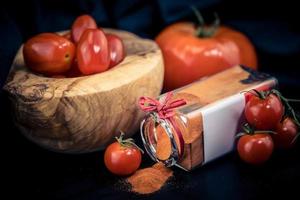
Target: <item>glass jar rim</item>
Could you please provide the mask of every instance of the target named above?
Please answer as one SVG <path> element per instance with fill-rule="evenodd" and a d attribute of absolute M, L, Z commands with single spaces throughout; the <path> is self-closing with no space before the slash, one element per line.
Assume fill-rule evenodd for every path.
<path fill-rule="evenodd" d="M 140 132 L 143 144 L 147 153 L 148 153 L 152 160 L 156 161 L 157 162 L 162 162 L 165 166 L 169 167 L 175 165 L 179 159 L 180 158 L 179 149 L 178 145 L 175 139 L 174 134 L 172 130 L 172 123 L 167 119 L 161 119 L 156 112 L 152 112 L 146 115 L 146 116 L 141 123 L 140 128 Z M 146 126 L 146 121 L 150 119 L 152 119 L 155 124 L 159 124 L 164 130 L 170 140 L 171 146 L 171 152 L 169 157 L 165 160 L 160 160 L 156 155 L 156 148 L 149 139 L 149 135 L 150 133 L 146 129 L 145 124 Z"/>

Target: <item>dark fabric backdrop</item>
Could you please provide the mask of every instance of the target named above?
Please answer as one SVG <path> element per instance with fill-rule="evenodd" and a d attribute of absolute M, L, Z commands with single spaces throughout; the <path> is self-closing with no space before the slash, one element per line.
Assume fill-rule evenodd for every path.
<path fill-rule="evenodd" d="M 244 1 L 220 0 L 187 0 L 183 1 L 169 0 L 113 0 L 109 1 L 93 0 L 30 0 L 22 1 L 10 0 L 1 3 L 0 12 L 0 83 L 1 89 L 4 83 L 14 56 L 20 45 L 30 37 L 38 33 L 59 31 L 68 29 L 75 18 L 81 14 L 90 13 L 96 20 L 99 26 L 116 28 L 130 31 L 143 37 L 154 38 L 162 28 L 169 24 L 181 20 L 196 21 L 190 9 L 191 4 L 197 7 L 210 22 L 212 18 L 212 13 L 217 11 L 223 23 L 243 32 L 251 39 L 257 50 L 260 70 L 271 74 L 277 77 L 283 93 L 289 97 L 295 98 L 300 97 L 300 69 L 300 33 L 297 1 L 288 0 L 284 1 L 276 1 L 248 0 Z M 115 199 L 124 197 L 131 198 L 128 194 L 112 190 L 109 185 L 114 183 L 115 178 L 107 174 L 101 162 L 101 152 L 85 155 L 76 156 L 56 154 L 42 149 L 24 139 L 12 123 L 7 99 L 1 90 L 0 99 L 2 147 L 4 147 L 4 159 L 3 164 L 6 168 L 3 173 L 10 177 L 5 184 L 13 191 L 9 195 L 20 195 L 27 197 L 42 199 L 97 199 L 106 198 Z M 192 198 L 197 197 L 218 199 L 228 197 L 232 199 L 249 198 L 256 198 L 271 194 L 279 195 L 283 193 L 290 194 L 296 191 L 299 175 L 299 150 L 295 149 L 287 155 L 278 153 L 268 165 L 259 169 L 252 168 L 241 163 L 235 154 L 220 160 L 215 163 L 196 172 L 191 176 L 184 175 L 176 171 L 178 180 L 183 180 L 179 189 L 167 189 L 153 197 L 176 198 Z M 281 185 L 291 185 L 290 189 L 282 190 Z"/>
<path fill-rule="evenodd" d="M 298 79 L 300 62 L 298 58 L 300 54 L 300 26 L 296 2 L 291 0 L 284 1 L 266 1 L 254 0 L 250 1 L 214 0 L 187 0 L 183 1 L 169 0 L 158 0 L 154 1 L 146 0 L 113 0 L 109 1 L 93 0 L 69 0 L 19 1 L 11 0 L 6 2 L 1 6 L 0 21 L 1 28 L 0 35 L 0 39 L 1 87 L 6 78 L 10 65 L 15 54 L 21 43 L 30 37 L 38 33 L 59 31 L 68 29 L 75 18 L 80 14 L 89 13 L 95 18 L 99 26 L 117 28 L 127 30 L 135 33 L 143 37 L 153 38 L 165 26 L 179 20 L 188 20 L 195 21 L 190 5 L 196 5 L 206 18 L 210 19 L 214 11 L 218 12 L 223 23 L 233 27 L 245 33 L 253 42 L 257 50 L 259 58 L 259 62 L 261 70 L 266 71 L 277 76 L 281 84 L 294 87 L 299 85 Z"/>

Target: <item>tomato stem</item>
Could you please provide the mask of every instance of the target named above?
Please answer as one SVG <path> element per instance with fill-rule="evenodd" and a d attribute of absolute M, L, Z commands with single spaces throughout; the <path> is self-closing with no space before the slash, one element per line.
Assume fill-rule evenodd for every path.
<path fill-rule="evenodd" d="M 257 89 L 253 89 L 249 91 L 242 91 L 239 93 L 250 93 L 260 98 L 261 99 L 265 99 L 267 95 L 267 94 L 264 93 L 266 92 L 255 90 Z"/>
<path fill-rule="evenodd" d="M 293 139 L 291 143 L 292 144 L 294 144 L 298 138 L 300 134 L 300 133 L 299 131 Z"/>
<path fill-rule="evenodd" d="M 300 102 L 300 100 L 296 99 L 290 99 L 286 98 L 287 101 L 290 102 Z"/>
<path fill-rule="evenodd" d="M 254 134 L 254 128 L 252 127 L 247 123 L 243 125 L 243 130 L 244 130 L 246 134 L 252 134 L 250 135 Z"/>
<path fill-rule="evenodd" d="M 238 133 L 235 137 L 236 138 L 238 138 L 244 135 L 246 135 L 246 133 L 242 132 Z"/>
<path fill-rule="evenodd" d="M 202 26 L 201 27 L 205 26 L 205 22 L 204 19 L 202 15 L 199 11 L 195 6 L 191 6 L 191 8 L 193 11 L 198 21 L 198 26 Z"/>
<path fill-rule="evenodd" d="M 292 116 L 293 119 L 295 123 L 298 127 L 300 127 L 300 123 L 293 108 L 292 107 L 289 103 L 290 102 L 300 102 L 300 100 L 292 99 L 288 99 L 282 96 L 282 95 L 278 90 L 274 89 L 273 88 L 270 92 L 273 94 L 275 94 L 281 101 L 284 105 L 286 109 L 285 110 L 285 116 Z"/>
<path fill-rule="evenodd" d="M 277 134 L 276 132 L 269 130 L 255 130 L 255 128 L 249 124 L 247 123 L 245 123 L 242 127 L 244 131 L 244 132 L 239 133 L 234 137 L 238 138 L 244 135 L 251 135 L 263 133 L 276 134 Z"/>
<path fill-rule="evenodd" d="M 257 130 L 256 129 L 255 134 L 264 133 L 276 134 L 278 133 L 273 131 L 267 130 Z"/>
<path fill-rule="evenodd" d="M 191 6 L 191 8 L 193 11 L 197 19 L 198 23 L 195 33 L 196 36 L 200 38 L 204 38 L 211 37 L 215 34 L 220 26 L 220 19 L 217 13 L 214 13 L 215 20 L 211 26 L 207 26 L 203 17 L 199 11 L 195 6 Z"/>
<path fill-rule="evenodd" d="M 124 139 L 125 133 L 122 131 L 119 132 L 121 133 L 119 137 L 115 137 L 115 138 L 121 146 L 125 147 L 126 148 L 134 146 L 136 148 L 143 154 L 144 154 L 144 151 L 136 144 L 135 143 L 134 139 L 130 138 Z"/>
<path fill-rule="evenodd" d="M 257 89 L 253 89 L 253 90 L 257 95 L 260 99 L 265 99 L 267 95 L 266 94 L 265 92 L 256 90 Z"/>

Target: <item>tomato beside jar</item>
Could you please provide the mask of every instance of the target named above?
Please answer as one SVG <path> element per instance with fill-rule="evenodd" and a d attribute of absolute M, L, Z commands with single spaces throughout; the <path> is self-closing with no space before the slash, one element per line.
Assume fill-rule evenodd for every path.
<path fill-rule="evenodd" d="M 283 149 L 288 149 L 293 147 L 295 143 L 295 140 L 297 136 L 298 132 L 298 127 L 295 123 L 290 117 L 286 117 L 286 118 L 277 124 L 275 130 L 276 134 L 273 134 L 272 137 L 274 141 L 275 147 Z"/>
<path fill-rule="evenodd" d="M 141 153 L 143 152 L 134 142 L 134 140 L 130 138 L 126 139 L 122 138 L 124 137 L 124 133 L 123 133 L 119 136 L 121 137 L 116 137 L 117 141 L 109 145 L 106 149 L 104 155 L 104 162 L 108 170 L 114 174 L 119 175 L 129 175 L 135 172 L 139 167 L 141 163 L 142 157 Z"/>
<path fill-rule="evenodd" d="M 252 91 L 256 94 L 251 97 L 248 101 L 245 106 L 245 115 L 247 122 L 259 130 L 273 130 L 280 121 L 281 120 L 284 113 L 284 107 L 279 97 L 275 94 L 261 91 L 254 90 Z"/>
<path fill-rule="evenodd" d="M 258 165 L 263 163 L 267 161 L 269 159 L 272 154 L 274 147 L 273 141 L 271 136 L 267 133 L 258 133 L 260 134 L 247 135 L 247 134 L 240 137 L 238 141 L 237 148 L 240 158 L 244 161 L 250 164 Z"/>

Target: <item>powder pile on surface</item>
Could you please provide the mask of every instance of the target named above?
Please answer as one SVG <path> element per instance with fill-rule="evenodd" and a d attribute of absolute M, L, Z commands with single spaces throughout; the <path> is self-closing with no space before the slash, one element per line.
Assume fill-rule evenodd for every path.
<path fill-rule="evenodd" d="M 150 167 L 138 170 L 132 175 L 126 179 L 126 182 L 130 184 L 131 186 L 131 191 L 132 191 L 139 194 L 149 194 L 158 191 L 166 182 L 173 174 L 173 171 L 166 167 L 165 167 L 163 163 L 157 163 Z"/>

